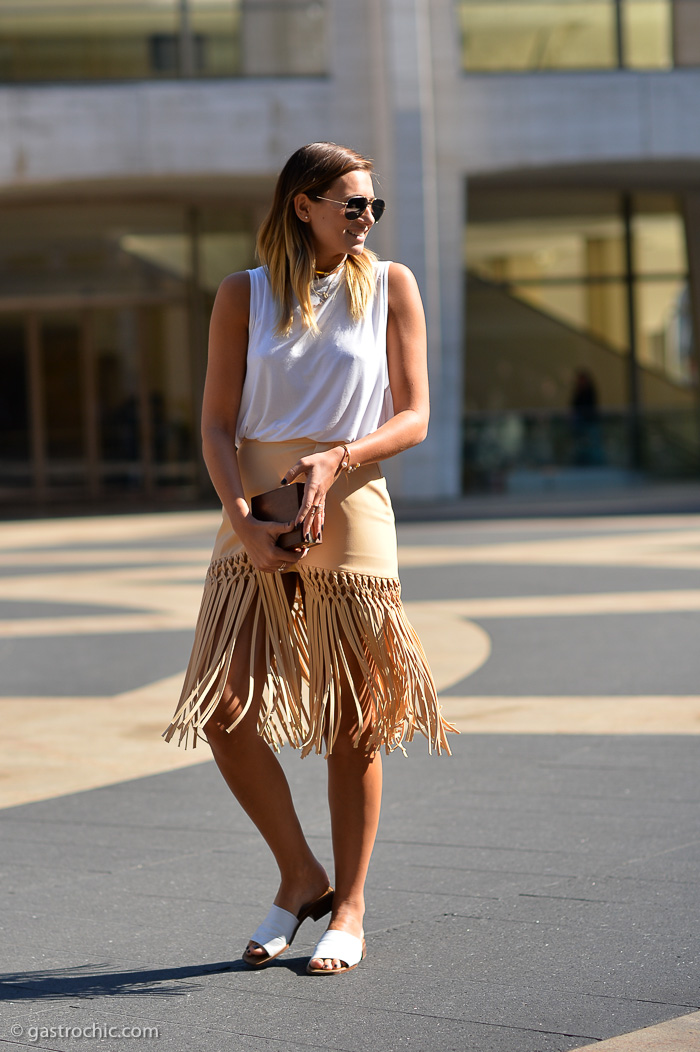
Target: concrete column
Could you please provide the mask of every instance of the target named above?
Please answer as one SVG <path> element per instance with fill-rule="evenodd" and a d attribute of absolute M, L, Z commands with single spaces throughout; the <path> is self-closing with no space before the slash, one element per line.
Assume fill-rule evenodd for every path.
<path fill-rule="evenodd" d="M 687 193 L 683 199 L 683 208 L 686 225 L 686 235 L 689 275 L 689 283 L 691 302 L 691 311 L 694 332 L 693 349 L 694 364 L 696 375 L 700 384 L 700 193 Z"/>
<path fill-rule="evenodd" d="M 443 342 L 443 321 L 447 322 L 450 339 L 454 340 L 454 288 L 444 296 L 442 283 L 447 264 L 442 255 L 441 234 L 454 242 L 453 228 L 460 225 L 461 207 L 452 215 L 443 200 L 438 201 L 443 182 L 452 202 L 455 196 L 453 172 L 438 176 L 433 70 L 434 66 L 433 15 L 428 0 L 383 0 L 388 130 L 384 141 L 391 141 L 391 168 L 386 191 L 393 213 L 392 256 L 410 267 L 416 275 L 425 306 L 428 331 L 428 356 L 433 408 L 431 428 L 427 441 L 386 466 L 388 482 L 397 496 L 408 498 L 450 497 L 459 491 L 459 422 L 455 415 L 454 390 L 447 381 L 454 379 L 454 368 L 446 363 Z M 447 261 L 454 282 L 454 256 Z"/>

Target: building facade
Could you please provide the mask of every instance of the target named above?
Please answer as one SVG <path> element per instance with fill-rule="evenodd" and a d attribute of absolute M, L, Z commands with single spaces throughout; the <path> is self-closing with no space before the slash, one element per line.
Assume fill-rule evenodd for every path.
<path fill-rule="evenodd" d="M 638 472 L 664 477 L 697 475 L 700 464 L 697 349 L 700 282 L 700 3 L 687 0 L 0 0 L 0 505 L 188 501 L 209 492 L 197 441 L 208 315 L 218 283 L 227 272 L 253 265 L 254 236 L 283 160 L 302 143 L 323 138 L 344 142 L 375 158 L 387 213 L 372 235 L 372 248 L 413 267 L 427 312 L 433 416 L 426 443 L 385 466 L 392 492 L 403 500 L 454 497 L 467 490 L 616 482 Z"/>

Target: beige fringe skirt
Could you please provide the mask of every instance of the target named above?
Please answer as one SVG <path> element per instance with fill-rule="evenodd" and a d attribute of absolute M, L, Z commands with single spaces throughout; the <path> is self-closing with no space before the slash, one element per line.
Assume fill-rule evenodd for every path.
<path fill-rule="evenodd" d="M 203 594 L 193 649 L 177 709 L 163 737 L 194 746 L 220 701 L 229 675 L 236 641 L 247 616 L 253 617 L 249 691 L 241 712 L 229 730 L 244 716 L 252 701 L 254 656 L 258 638 L 263 638 L 267 675 L 258 722 L 259 733 L 275 750 L 287 742 L 307 753 L 322 751 L 324 738 L 330 754 L 339 729 L 342 680 L 351 684 L 352 699 L 358 714 L 357 746 L 363 730 L 362 711 L 372 715 L 368 751 L 384 745 L 387 752 L 412 739 L 417 729 L 427 736 L 429 747 L 450 752 L 445 733 L 454 730 L 441 716 L 435 685 L 421 643 L 407 618 L 400 597 L 395 522 L 387 489 L 379 466 L 374 464 L 340 475 L 327 494 L 323 541 L 284 573 L 297 573 L 299 581 L 291 607 L 280 574 L 256 571 L 225 513 L 217 536 Z M 331 446 L 304 439 L 275 443 L 244 440 L 237 452 L 246 499 L 274 488 L 298 458 Z M 361 671 L 361 684 L 350 674 L 348 653 Z"/>

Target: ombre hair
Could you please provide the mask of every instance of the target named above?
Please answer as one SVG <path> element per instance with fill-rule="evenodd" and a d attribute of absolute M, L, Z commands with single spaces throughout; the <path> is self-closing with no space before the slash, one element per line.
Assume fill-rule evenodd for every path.
<path fill-rule="evenodd" d="M 271 208 L 258 233 L 256 251 L 261 263 L 267 268 L 272 291 L 279 306 L 278 333 L 288 333 L 292 327 L 295 297 L 300 305 L 302 326 L 314 332 L 318 332 L 311 296 L 311 284 L 315 276 L 316 263 L 311 230 L 295 213 L 294 198 L 302 192 L 312 199 L 323 196 L 338 178 L 355 171 L 374 172 L 371 160 L 346 147 L 329 142 L 317 142 L 302 147 L 290 157 L 279 175 Z M 357 321 L 364 316 L 374 294 L 376 281 L 373 264 L 378 257 L 366 248 L 359 256 L 348 255 L 345 270 L 346 296 L 351 317 Z"/>

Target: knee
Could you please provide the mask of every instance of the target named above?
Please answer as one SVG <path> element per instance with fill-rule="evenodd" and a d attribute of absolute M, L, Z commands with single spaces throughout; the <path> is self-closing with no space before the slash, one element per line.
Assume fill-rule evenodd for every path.
<path fill-rule="evenodd" d="M 256 713 L 252 711 L 252 704 L 247 710 L 241 705 L 221 702 L 204 725 L 206 737 L 213 751 L 230 748 L 235 743 L 244 739 L 251 731 L 256 734 Z"/>
<path fill-rule="evenodd" d="M 341 725 L 336 738 L 332 745 L 330 756 L 336 757 L 339 762 L 347 762 L 352 764 L 369 765 L 376 754 L 376 748 L 367 748 L 373 731 L 372 723 L 366 723 L 359 738 L 357 736 L 357 725 L 353 728 L 346 728 Z"/>

